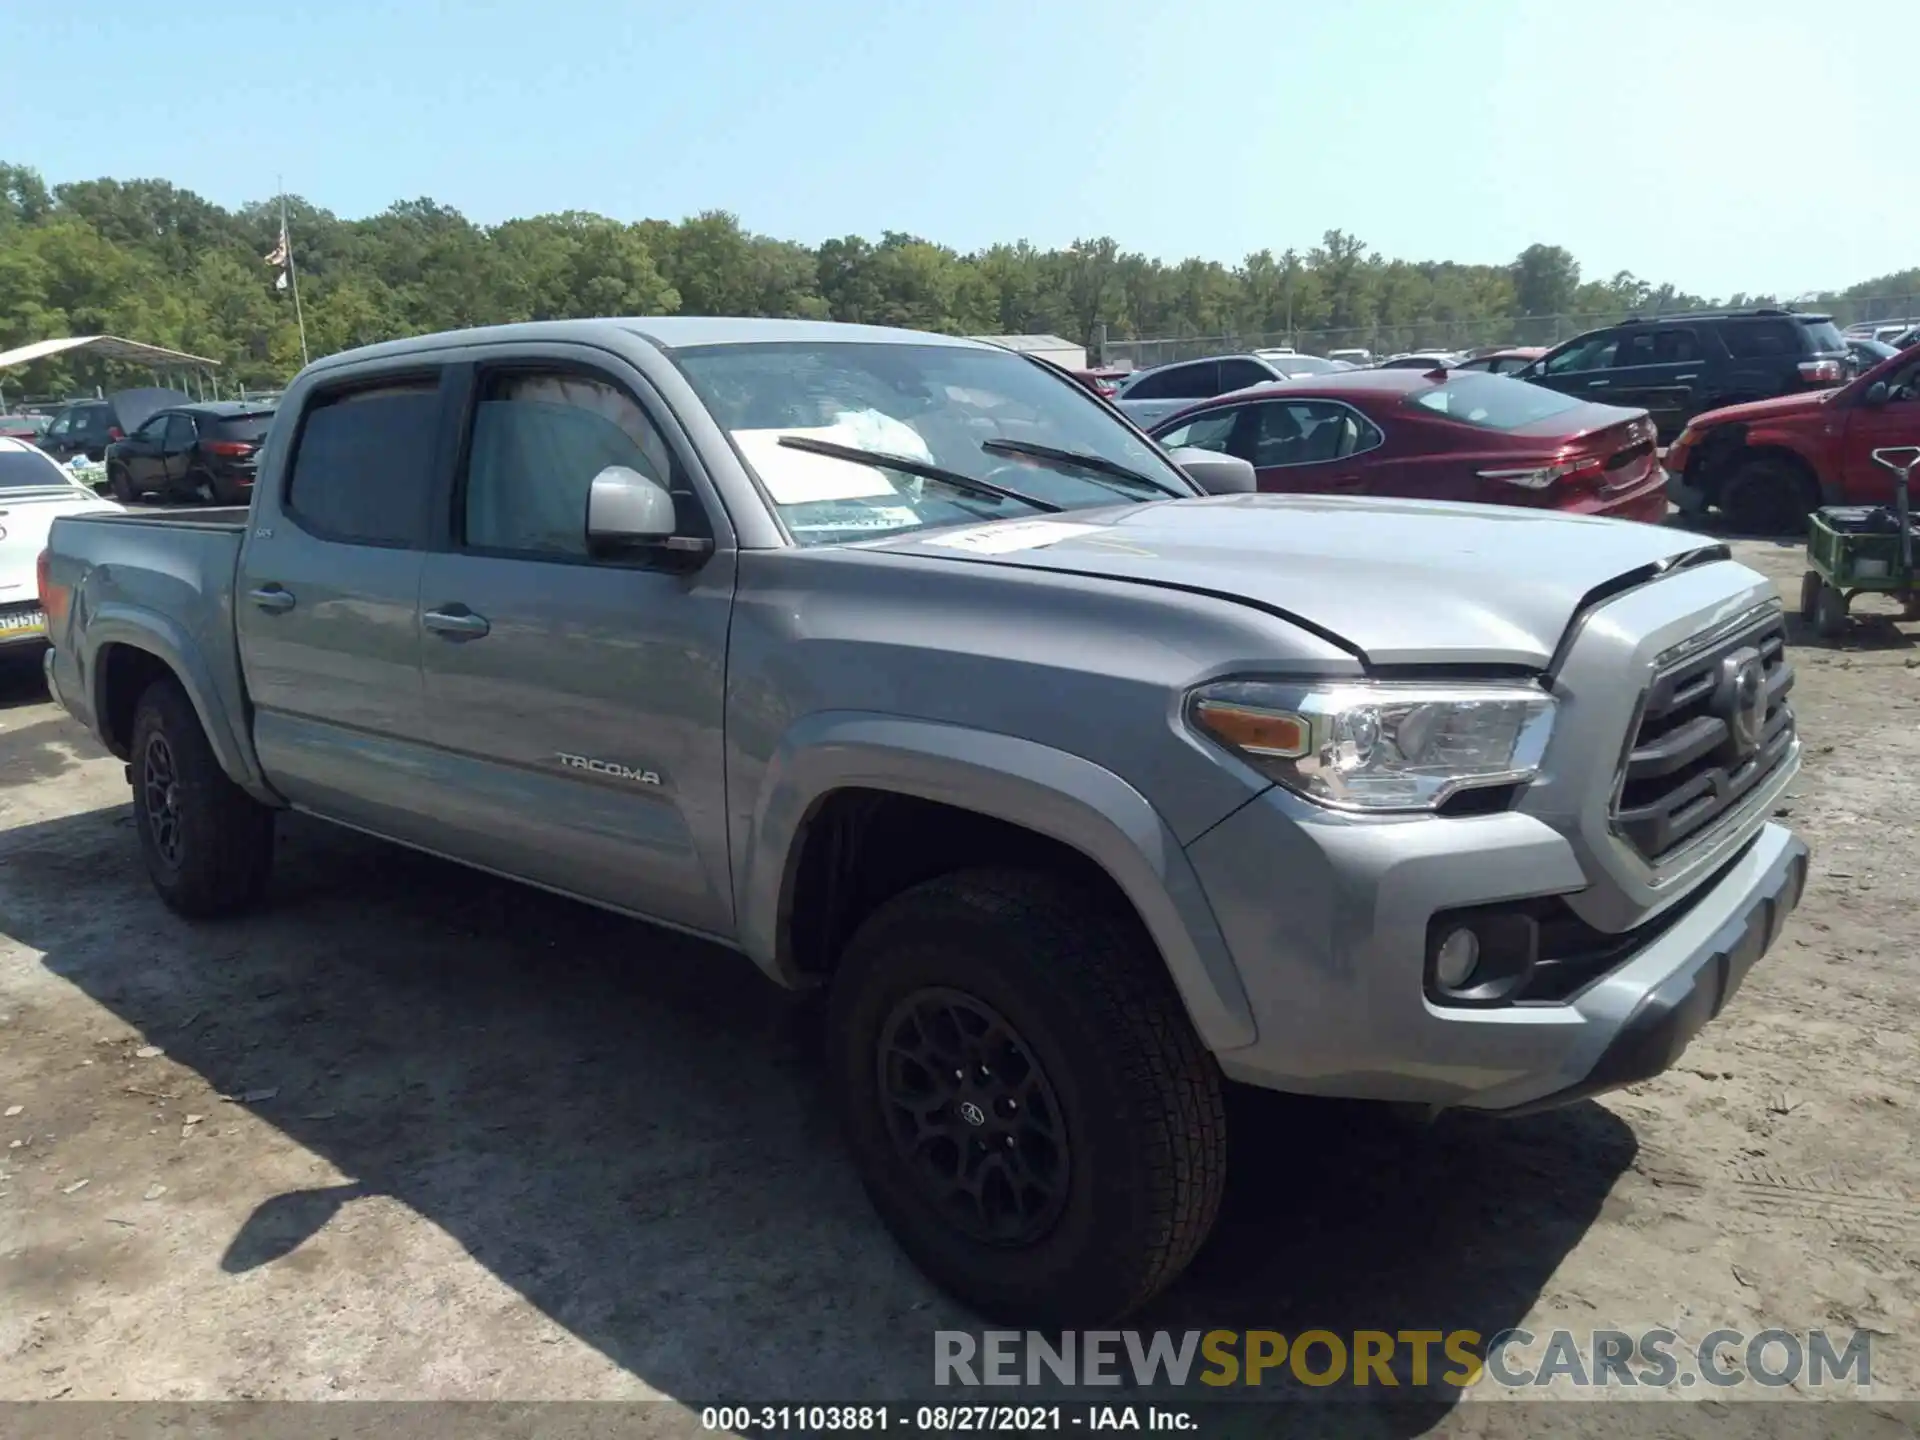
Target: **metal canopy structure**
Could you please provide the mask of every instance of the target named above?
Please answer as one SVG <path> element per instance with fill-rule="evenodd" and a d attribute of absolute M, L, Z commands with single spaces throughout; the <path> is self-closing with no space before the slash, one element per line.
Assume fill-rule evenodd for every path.
<path fill-rule="evenodd" d="M 194 373 L 205 382 L 219 366 L 220 362 L 167 348 L 108 335 L 94 335 L 43 340 L 0 353 L 0 371 L 67 354 L 84 353 L 106 360 L 141 366 L 155 373 L 156 379 L 165 371 L 179 375 Z"/>

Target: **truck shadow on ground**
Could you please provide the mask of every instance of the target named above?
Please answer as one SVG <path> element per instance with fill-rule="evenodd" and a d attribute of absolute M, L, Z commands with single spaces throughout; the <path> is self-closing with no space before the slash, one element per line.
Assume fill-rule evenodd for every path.
<path fill-rule="evenodd" d="M 228 1096 L 269 1091 L 256 1113 L 349 1178 L 343 1185 L 264 1194 L 243 1165 L 215 1182 L 243 1216 L 216 1264 L 234 1275 L 273 1265 L 309 1244 L 370 1280 L 398 1270 L 387 1224 L 327 1234 L 334 1216 L 366 1196 L 390 1196 L 442 1229 L 541 1312 L 656 1389 L 689 1402 L 930 1397 L 935 1330 L 985 1328 L 921 1279 L 879 1227 L 843 1154 L 821 1084 L 817 1006 L 783 995 L 733 954 L 311 822 L 285 821 L 271 909 L 238 922 L 193 927 L 166 913 L 146 888 L 122 806 L 0 833 L 7 928 L 63 977 Z M 1508 1123 L 1463 1119 L 1426 1128 L 1346 1107 L 1235 1092 L 1232 1183 L 1219 1230 L 1187 1278 L 1132 1323 L 1142 1329 L 1500 1330 L 1520 1322 L 1636 1153 L 1631 1130 L 1598 1105 Z M 1458 1393 L 1440 1385 L 1417 1406 L 1373 1406 L 1357 1433 L 1414 1434 L 1432 1425 Z M 88 918 L 74 915 L 73 885 L 88 876 Z"/>

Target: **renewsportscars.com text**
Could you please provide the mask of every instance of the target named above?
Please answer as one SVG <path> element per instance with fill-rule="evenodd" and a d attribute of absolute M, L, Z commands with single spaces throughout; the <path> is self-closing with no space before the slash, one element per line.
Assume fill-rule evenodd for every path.
<path fill-rule="evenodd" d="M 1444 1385 L 1464 1389 L 1486 1380 L 1507 1389 L 1615 1388 L 1723 1391 L 1742 1386 L 1871 1389 L 1871 1331 L 1714 1330 L 1693 1341 L 1669 1329 L 1530 1332 L 1516 1327 L 1485 1337 L 1472 1330 L 1248 1331 L 1090 1331 L 1055 1334 L 1012 1331 L 935 1331 L 933 1380 L 940 1386 L 1245 1387 L 1272 1385 L 1384 1387 Z"/>

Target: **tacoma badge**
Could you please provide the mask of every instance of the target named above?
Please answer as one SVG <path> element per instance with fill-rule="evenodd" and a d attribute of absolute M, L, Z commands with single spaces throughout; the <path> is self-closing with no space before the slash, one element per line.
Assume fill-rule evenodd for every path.
<path fill-rule="evenodd" d="M 596 773 L 651 786 L 658 786 L 663 782 L 656 771 L 645 769 L 637 769 L 620 763 L 560 752 L 557 757 L 561 764 L 569 768 Z"/>

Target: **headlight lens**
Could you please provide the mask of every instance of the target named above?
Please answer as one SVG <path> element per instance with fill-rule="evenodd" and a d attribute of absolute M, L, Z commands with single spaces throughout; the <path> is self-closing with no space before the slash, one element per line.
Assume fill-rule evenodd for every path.
<path fill-rule="evenodd" d="M 1431 811 L 1461 789 L 1525 781 L 1537 772 L 1550 732 L 1555 701 L 1535 686 L 1517 683 L 1436 685 L 1388 682 L 1359 682 L 1318 686 L 1275 681 L 1225 681 L 1200 688 L 1189 698 L 1188 721 L 1201 733 L 1305 798 L 1336 808 L 1360 811 Z"/>

